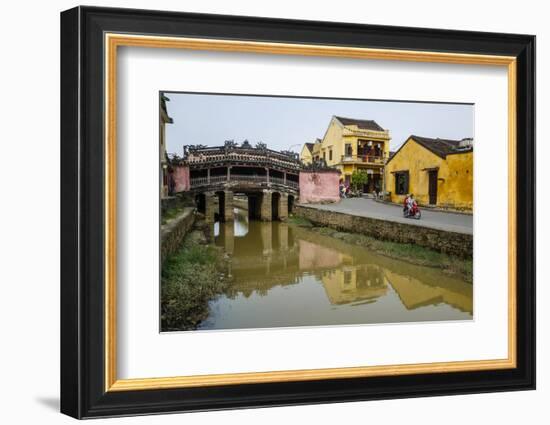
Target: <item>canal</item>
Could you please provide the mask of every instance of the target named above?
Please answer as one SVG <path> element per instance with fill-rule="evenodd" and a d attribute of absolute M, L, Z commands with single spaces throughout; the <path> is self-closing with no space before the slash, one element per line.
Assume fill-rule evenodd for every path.
<path fill-rule="evenodd" d="M 210 314 L 197 329 L 231 329 L 356 324 L 391 323 L 423 321 L 470 320 L 473 312 L 473 288 L 470 283 L 446 274 L 439 269 L 420 266 L 382 256 L 363 248 L 308 229 L 279 222 L 249 221 L 245 210 L 235 209 L 235 222 L 214 224 L 215 243 L 224 249 L 230 259 L 229 265 L 230 285 L 227 292 L 209 302 Z"/>

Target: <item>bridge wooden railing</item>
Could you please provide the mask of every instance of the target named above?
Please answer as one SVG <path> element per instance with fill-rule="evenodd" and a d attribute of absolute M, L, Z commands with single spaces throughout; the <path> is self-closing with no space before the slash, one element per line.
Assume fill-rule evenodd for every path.
<path fill-rule="evenodd" d="M 253 175 L 247 175 L 231 174 L 228 179 L 228 175 L 224 175 L 205 177 L 195 177 L 190 179 L 190 188 L 196 188 L 219 184 L 226 182 L 238 182 L 264 184 L 271 183 L 290 187 L 297 190 L 299 186 L 298 182 L 278 177 Z"/>

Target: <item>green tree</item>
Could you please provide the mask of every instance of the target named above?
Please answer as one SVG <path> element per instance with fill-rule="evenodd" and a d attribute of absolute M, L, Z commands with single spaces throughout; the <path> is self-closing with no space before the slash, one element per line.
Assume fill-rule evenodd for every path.
<path fill-rule="evenodd" d="M 363 186 L 367 184 L 369 179 L 369 178 L 368 174 L 364 171 L 360 170 L 356 170 L 352 173 L 351 178 L 351 185 L 353 190 L 356 191 L 363 188 Z"/>

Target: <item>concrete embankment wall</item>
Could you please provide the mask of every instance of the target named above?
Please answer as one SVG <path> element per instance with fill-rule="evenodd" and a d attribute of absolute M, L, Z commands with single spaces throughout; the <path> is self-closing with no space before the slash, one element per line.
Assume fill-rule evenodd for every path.
<path fill-rule="evenodd" d="M 473 248 L 473 238 L 471 234 L 465 234 L 447 231 L 409 224 L 351 215 L 344 213 L 322 210 L 297 204 L 294 209 L 294 213 L 309 220 L 316 225 L 329 227 L 346 232 L 362 234 L 380 239 L 394 242 L 415 244 L 443 253 L 468 259 L 472 258 Z"/>
<path fill-rule="evenodd" d="M 183 212 L 173 219 L 161 227 L 161 262 L 162 262 L 179 248 L 185 236 L 193 226 L 195 218 L 194 208 L 189 207 L 184 209 Z"/>

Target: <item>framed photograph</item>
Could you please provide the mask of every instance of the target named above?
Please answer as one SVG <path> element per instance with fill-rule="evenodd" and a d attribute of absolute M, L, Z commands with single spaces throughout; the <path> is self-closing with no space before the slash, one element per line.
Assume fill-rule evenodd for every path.
<path fill-rule="evenodd" d="M 61 248 L 61 412 L 79 418 L 535 389 L 535 36 L 89 7 L 78 7 L 61 13 Z"/>

